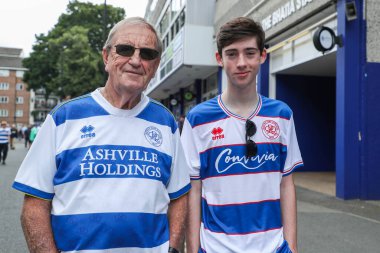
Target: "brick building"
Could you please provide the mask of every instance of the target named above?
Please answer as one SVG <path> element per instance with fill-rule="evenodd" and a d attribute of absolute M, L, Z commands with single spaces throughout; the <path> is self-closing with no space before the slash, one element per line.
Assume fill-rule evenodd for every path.
<path fill-rule="evenodd" d="M 27 85 L 23 81 L 23 77 L 24 73 L 27 69 L 22 66 L 22 49 L 16 48 L 12 48 L 0 47 L 0 120 L 6 120 L 10 125 L 15 123 L 19 129 L 24 125 L 28 125 L 30 122 L 30 93 L 27 89 Z"/>

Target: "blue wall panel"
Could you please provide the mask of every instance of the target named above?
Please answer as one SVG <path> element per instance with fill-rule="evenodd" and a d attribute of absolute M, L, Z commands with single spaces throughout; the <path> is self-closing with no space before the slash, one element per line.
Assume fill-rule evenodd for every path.
<path fill-rule="evenodd" d="M 363 54 L 363 42 L 365 46 L 365 38 L 363 34 L 364 21 L 362 19 L 362 1 L 356 0 L 358 18 L 351 21 L 347 21 L 345 11 L 346 1 L 342 0 L 338 0 L 337 4 L 338 20 L 338 35 L 343 35 L 343 47 L 337 48 L 337 79 L 336 83 L 337 89 L 336 112 L 336 189 L 337 197 L 345 199 L 362 198 L 361 193 L 361 143 L 359 139 L 359 134 L 361 126 L 361 67 L 365 58 L 365 54 Z"/>
<path fill-rule="evenodd" d="M 263 95 L 267 97 L 269 97 L 269 72 L 270 66 L 269 61 L 270 63 L 270 58 L 268 54 L 266 61 L 261 65 L 260 70 L 258 76 L 257 84 L 258 88 L 258 92 Z"/>
<path fill-rule="evenodd" d="M 276 75 L 277 93 L 277 99 L 281 100 L 287 103 L 293 111 L 298 141 L 303 159 L 305 164 L 301 171 L 335 171 L 335 77 L 300 76 L 288 75 Z"/>
<path fill-rule="evenodd" d="M 368 63 L 366 66 L 366 71 L 363 76 L 363 111 L 365 124 L 363 126 L 363 138 L 362 161 L 362 191 L 361 198 L 366 199 L 380 199 L 380 100 L 379 102 L 380 94 L 380 63 Z"/>

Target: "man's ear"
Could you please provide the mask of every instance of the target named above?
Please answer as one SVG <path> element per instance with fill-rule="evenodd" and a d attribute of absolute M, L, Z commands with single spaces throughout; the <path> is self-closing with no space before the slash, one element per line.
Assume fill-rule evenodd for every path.
<path fill-rule="evenodd" d="M 265 49 L 264 47 L 262 54 L 261 52 L 260 60 L 260 64 L 262 64 L 266 61 L 267 55 L 266 47 Z"/>
<path fill-rule="evenodd" d="M 103 48 L 102 52 L 103 64 L 104 62 L 106 72 L 109 72 L 107 71 L 108 57 L 108 53 L 106 49 L 104 48 Z"/>
<path fill-rule="evenodd" d="M 222 56 L 220 55 L 218 51 L 215 53 L 216 60 L 219 66 L 223 68 L 224 67 L 223 62 Z"/>

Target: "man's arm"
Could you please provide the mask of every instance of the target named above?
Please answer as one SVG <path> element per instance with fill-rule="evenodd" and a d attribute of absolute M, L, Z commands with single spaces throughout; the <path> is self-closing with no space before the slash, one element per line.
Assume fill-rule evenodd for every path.
<path fill-rule="evenodd" d="M 296 195 L 295 188 L 292 175 L 289 175 L 282 178 L 280 189 L 281 191 L 281 203 L 282 219 L 284 231 L 284 238 L 288 243 L 290 248 L 293 253 L 298 253 L 297 246 L 297 216 Z"/>
<path fill-rule="evenodd" d="M 189 198 L 188 213 L 186 231 L 186 237 L 187 253 L 197 253 L 200 246 L 200 236 L 201 214 L 201 189 L 202 185 L 201 180 L 192 180 L 191 183 L 192 187 L 189 193 Z"/>
<path fill-rule="evenodd" d="M 169 207 L 168 214 L 170 230 L 170 238 L 169 243 L 170 247 L 172 247 L 178 250 L 182 249 L 182 245 L 184 240 L 185 225 L 185 221 L 187 213 L 188 194 L 186 194 L 177 199 L 171 200 Z"/>
<path fill-rule="evenodd" d="M 30 252 L 33 253 L 58 253 L 54 240 L 51 225 L 51 202 L 46 200 L 39 199 L 31 196 L 25 195 L 21 216 L 21 223 L 27 244 Z"/>

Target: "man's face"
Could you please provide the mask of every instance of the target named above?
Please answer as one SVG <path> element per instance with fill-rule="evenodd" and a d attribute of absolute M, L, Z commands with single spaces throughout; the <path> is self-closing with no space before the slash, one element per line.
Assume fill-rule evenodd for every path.
<path fill-rule="evenodd" d="M 105 69 L 109 75 L 108 81 L 115 90 L 119 92 L 140 93 L 145 90 L 149 82 L 154 75 L 158 67 L 160 61 L 159 57 L 153 60 L 145 60 L 140 57 L 140 50 L 136 49 L 133 55 L 129 57 L 120 55 L 116 53 L 115 45 L 130 45 L 136 48 L 147 48 L 156 49 L 156 38 L 154 33 L 144 25 L 140 24 L 126 24 L 116 32 L 112 40 L 112 46 L 108 54 L 104 48 L 103 53 L 103 58 L 105 65 Z"/>
<path fill-rule="evenodd" d="M 230 45 L 223 48 L 221 57 L 217 52 L 216 54 L 216 58 L 220 66 L 223 67 L 227 75 L 229 84 L 236 88 L 243 89 L 247 87 L 256 86 L 256 78 L 261 64 L 265 61 L 266 57 L 266 52 L 265 50 L 260 54 L 255 37 L 250 37 L 235 42 Z"/>

